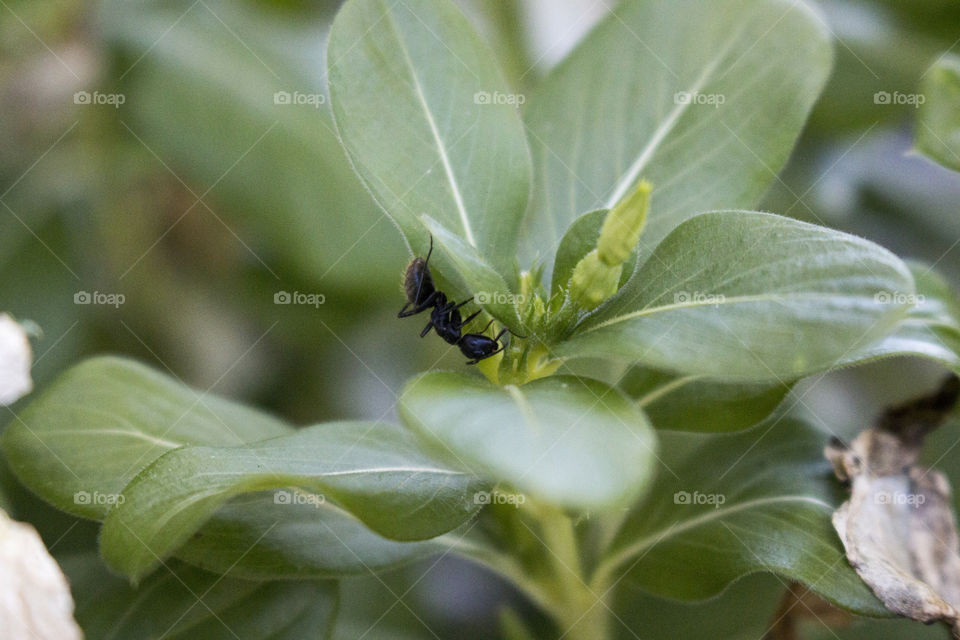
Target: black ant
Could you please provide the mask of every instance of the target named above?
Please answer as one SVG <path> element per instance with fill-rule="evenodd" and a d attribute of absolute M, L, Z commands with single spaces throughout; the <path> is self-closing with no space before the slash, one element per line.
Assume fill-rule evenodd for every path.
<path fill-rule="evenodd" d="M 412 316 L 432 308 L 430 320 L 420 334 L 421 338 L 426 336 L 433 327 L 437 334 L 449 344 L 457 346 L 463 355 L 471 359 L 466 364 L 471 365 L 501 352 L 505 347 L 498 341 L 509 330 L 505 328 L 493 339 L 483 334 L 493 321 L 492 318 L 480 333 L 461 334 L 463 328 L 482 312 L 478 310 L 462 321 L 459 308 L 471 301 L 472 297 L 459 303 L 448 301 L 444 293 L 436 289 L 429 268 L 429 261 L 433 248 L 433 239 L 431 234 L 430 247 L 426 259 L 415 257 L 405 270 L 404 285 L 407 301 L 398 314 L 400 318 Z"/>

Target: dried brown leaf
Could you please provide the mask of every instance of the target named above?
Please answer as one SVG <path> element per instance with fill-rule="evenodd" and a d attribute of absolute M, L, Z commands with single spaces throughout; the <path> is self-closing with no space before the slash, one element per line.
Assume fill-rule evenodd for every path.
<path fill-rule="evenodd" d="M 843 543 L 850 563 L 888 609 L 898 614 L 926 623 L 943 621 L 952 627 L 954 637 L 960 638 L 960 551 L 948 480 L 942 473 L 916 465 L 924 437 L 943 422 L 960 396 L 960 380 L 951 376 L 937 393 L 888 410 L 874 428 L 863 431 L 847 447 L 835 439 L 825 450 L 838 478 L 850 484 L 852 497 L 834 512 L 833 524 Z"/>

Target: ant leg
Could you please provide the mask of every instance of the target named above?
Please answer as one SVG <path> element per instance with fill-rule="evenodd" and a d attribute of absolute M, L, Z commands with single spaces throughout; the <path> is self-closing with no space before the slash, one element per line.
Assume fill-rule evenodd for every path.
<path fill-rule="evenodd" d="M 428 309 L 435 304 L 434 302 L 440 292 L 435 290 L 420 304 L 413 307 L 410 311 L 406 311 L 407 307 L 412 303 L 407 302 L 398 314 L 399 318 L 415 315 Z"/>
<path fill-rule="evenodd" d="M 403 318 L 415 315 L 420 313 L 425 310 L 429 308 L 429 306 L 414 305 L 408 312 L 407 308 L 412 304 L 409 301 L 398 313 L 397 318 Z"/>
<path fill-rule="evenodd" d="M 428 322 L 424 329 L 421 331 L 420 336 L 422 338 L 426 336 L 429 332 L 433 326 L 433 321 L 431 320 L 432 321 Z"/>
<path fill-rule="evenodd" d="M 427 256 L 425 259 L 424 263 L 425 267 L 428 266 L 429 260 L 431 256 L 433 248 L 433 238 L 431 233 L 430 235 L 430 245 Z"/>
<path fill-rule="evenodd" d="M 478 315 L 482 312 L 478 310 L 478 311 L 469 316 L 459 324 L 458 328 L 462 330 L 464 327 Z"/>
<path fill-rule="evenodd" d="M 445 315 L 448 314 L 457 309 L 461 306 L 452 301 L 450 301 L 443 305 L 442 307 L 438 305 L 440 312 Z"/>

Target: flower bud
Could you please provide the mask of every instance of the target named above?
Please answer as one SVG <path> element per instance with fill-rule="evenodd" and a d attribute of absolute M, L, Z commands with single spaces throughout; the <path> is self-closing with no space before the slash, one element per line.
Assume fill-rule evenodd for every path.
<path fill-rule="evenodd" d="M 643 180 L 634 191 L 607 213 L 602 226 L 596 248 L 581 259 L 575 267 L 568 288 L 569 297 L 581 309 L 592 310 L 605 300 L 615 294 L 618 289 L 624 262 L 629 258 L 637 243 L 645 224 L 652 188 L 649 182 Z"/>
<path fill-rule="evenodd" d="M 602 302 L 616 293 L 622 271 L 622 265 L 618 264 L 614 266 L 605 263 L 600 257 L 599 250 L 595 249 L 581 259 L 575 268 L 570 283 L 569 291 L 571 299 L 581 308 L 590 310 L 596 307 Z"/>
<path fill-rule="evenodd" d="M 617 204 L 607 215 L 602 226 L 597 246 L 600 259 L 610 265 L 619 265 L 626 261 L 636 246 L 646 221 L 652 187 L 650 183 L 643 179 L 629 196 Z"/>

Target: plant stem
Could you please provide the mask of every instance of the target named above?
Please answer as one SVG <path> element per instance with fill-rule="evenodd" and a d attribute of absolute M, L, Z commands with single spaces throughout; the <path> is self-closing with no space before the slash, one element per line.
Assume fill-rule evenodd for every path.
<path fill-rule="evenodd" d="M 477 539 L 471 540 L 450 533 L 437 539 L 454 552 L 494 571 L 510 581 L 527 595 L 541 610 L 552 618 L 565 640 L 606 640 L 609 636 L 609 613 L 605 600 L 608 583 L 603 579 L 587 580 L 573 520 L 559 508 L 542 504 L 534 504 L 529 500 L 523 507 L 536 526 L 536 532 L 527 525 L 544 547 L 543 554 L 525 562 L 520 556 Z M 537 563 L 533 569 L 529 566 L 530 562 Z"/>
<path fill-rule="evenodd" d="M 556 585 L 560 616 L 555 616 L 558 625 L 569 640 L 603 640 L 609 636 L 607 609 L 603 600 L 604 592 L 588 584 L 585 578 L 572 518 L 555 507 L 540 506 L 536 509 L 548 555 L 548 560 L 553 567 L 552 575 Z"/>

